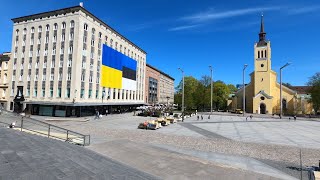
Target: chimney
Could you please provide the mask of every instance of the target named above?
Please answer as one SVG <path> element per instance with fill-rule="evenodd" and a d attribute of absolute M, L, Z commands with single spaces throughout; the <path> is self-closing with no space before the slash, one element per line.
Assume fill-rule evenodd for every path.
<path fill-rule="evenodd" d="M 83 7 L 83 2 L 80 2 L 80 6 Z"/>

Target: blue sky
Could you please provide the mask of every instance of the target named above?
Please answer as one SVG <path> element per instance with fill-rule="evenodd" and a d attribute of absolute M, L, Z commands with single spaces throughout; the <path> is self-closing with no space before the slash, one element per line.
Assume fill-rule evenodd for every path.
<path fill-rule="evenodd" d="M 186 75 L 191 75 L 197 78 L 210 73 L 208 66 L 212 65 L 214 69 L 213 79 L 235 84 L 242 83 L 242 69 L 244 64 L 249 64 L 246 73 L 247 84 L 249 80 L 249 75 L 253 70 L 254 63 L 253 54 L 254 42 L 258 40 L 261 13 L 263 12 L 265 19 L 265 30 L 268 38 L 271 42 L 272 52 L 272 69 L 278 72 L 281 66 L 289 61 L 293 63 L 283 71 L 283 81 L 296 85 L 305 85 L 309 77 L 320 71 L 320 2 L 316 0 L 301 1 L 295 0 L 228 0 L 214 0 L 121 0 L 83 0 L 85 8 L 94 14 L 147 52 L 147 62 L 176 78 L 175 85 L 181 80 L 181 72 L 176 68 L 180 67 L 184 70 Z M 78 5 L 80 1 L 74 0 L 13 0 L 1 2 L 0 21 L 0 52 L 10 51 L 11 46 L 12 26 L 11 18 Z"/>

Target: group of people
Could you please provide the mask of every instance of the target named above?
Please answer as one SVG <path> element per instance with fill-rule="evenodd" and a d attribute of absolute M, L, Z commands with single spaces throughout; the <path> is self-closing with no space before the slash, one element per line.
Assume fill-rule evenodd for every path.
<path fill-rule="evenodd" d="M 197 115 L 197 120 L 199 120 L 201 118 L 202 121 L 204 119 L 202 114 L 201 116 Z M 210 115 L 209 114 L 208 119 L 210 119 Z"/>
<path fill-rule="evenodd" d="M 102 118 L 102 114 L 100 114 L 99 110 L 96 109 L 95 114 L 95 119 L 99 119 Z M 108 115 L 108 111 L 106 108 L 106 112 L 105 115 L 107 116 Z"/>

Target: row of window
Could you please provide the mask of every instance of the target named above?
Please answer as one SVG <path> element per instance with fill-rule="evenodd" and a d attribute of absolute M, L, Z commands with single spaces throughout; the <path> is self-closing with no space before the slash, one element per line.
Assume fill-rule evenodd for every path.
<path fill-rule="evenodd" d="M 267 50 L 259 50 L 258 53 L 258 58 L 267 58 Z"/>
<path fill-rule="evenodd" d="M 75 23 L 72 19 L 72 21 L 70 21 L 70 28 L 74 28 L 75 27 Z M 66 29 L 66 22 L 62 22 L 61 29 Z M 53 26 L 53 30 L 58 30 L 58 25 L 56 22 Z M 50 26 L 48 23 L 45 28 L 46 31 L 50 31 Z M 26 35 L 27 33 L 27 28 L 24 28 L 23 31 L 23 35 Z M 38 32 L 42 32 L 42 26 L 38 26 Z M 34 33 L 35 32 L 35 28 L 33 27 L 31 27 L 31 33 Z M 19 35 L 19 29 L 16 30 L 16 35 Z"/>

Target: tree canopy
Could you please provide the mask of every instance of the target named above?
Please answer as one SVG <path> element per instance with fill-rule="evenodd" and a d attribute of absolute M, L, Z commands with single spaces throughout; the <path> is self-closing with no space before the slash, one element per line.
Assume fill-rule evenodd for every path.
<path fill-rule="evenodd" d="M 320 106 L 320 72 L 317 73 L 311 77 L 309 79 L 308 83 L 307 83 L 310 87 L 309 92 L 311 95 L 311 99 L 310 101 L 312 102 L 315 113 L 319 112 Z"/>
<path fill-rule="evenodd" d="M 196 109 L 204 111 L 205 110 L 209 110 L 211 105 L 210 101 L 211 97 L 211 77 L 204 75 L 198 81 L 195 77 L 189 76 L 185 77 L 185 106 L 186 110 L 192 110 Z M 213 82 L 213 98 L 212 96 L 213 109 L 226 109 L 227 105 L 227 101 L 228 97 L 231 92 L 235 92 L 237 90 L 235 86 L 231 84 L 226 85 L 223 81 L 219 81 Z M 182 101 L 182 79 L 179 84 L 176 88 L 174 103 L 181 105 Z"/>

